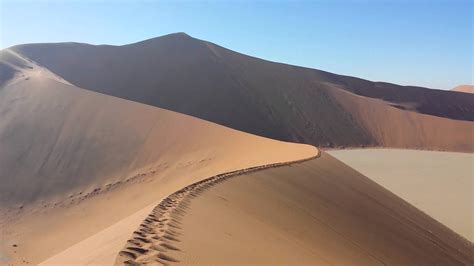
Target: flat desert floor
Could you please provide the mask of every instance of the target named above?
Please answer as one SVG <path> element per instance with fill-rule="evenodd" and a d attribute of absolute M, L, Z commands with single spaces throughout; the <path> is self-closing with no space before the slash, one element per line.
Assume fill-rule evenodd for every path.
<path fill-rule="evenodd" d="M 357 149 L 353 150 L 345 150 L 329 151 L 330 154 L 407 201 L 429 215 L 472 242 L 474 241 L 474 169 L 474 154 L 446 152 L 390 149 Z"/>

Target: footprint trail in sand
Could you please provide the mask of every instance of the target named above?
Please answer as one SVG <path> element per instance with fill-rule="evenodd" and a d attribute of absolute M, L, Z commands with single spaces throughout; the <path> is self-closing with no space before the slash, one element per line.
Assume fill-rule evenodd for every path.
<path fill-rule="evenodd" d="M 177 246 L 181 232 L 181 221 L 190 205 L 192 199 L 211 187 L 215 185 L 223 182 L 233 177 L 270 168 L 280 167 L 303 162 L 320 157 L 319 151 L 316 156 L 306 159 L 282 163 L 269 164 L 230 172 L 214 176 L 199 182 L 190 185 L 174 193 L 167 197 L 159 203 L 142 223 L 137 230 L 133 232 L 132 238 L 128 240 L 123 250 L 119 252 L 116 262 L 116 264 L 134 265 L 151 264 L 161 264 L 165 265 L 174 262 L 179 262 L 179 260 L 167 254 L 173 251 L 181 251 Z"/>

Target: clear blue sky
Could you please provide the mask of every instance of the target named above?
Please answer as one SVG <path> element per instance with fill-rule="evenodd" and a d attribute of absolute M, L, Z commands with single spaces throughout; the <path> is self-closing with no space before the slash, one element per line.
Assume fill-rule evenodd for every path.
<path fill-rule="evenodd" d="M 207 40 L 236 51 L 270 60 L 320 69 L 336 73 L 380 81 L 386 81 L 406 85 L 417 85 L 443 89 L 449 89 L 457 84 L 473 84 L 473 18 L 474 8 L 472 0 L 426 0 L 358 1 L 354 0 L 338 1 L 213 1 L 68 1 L 43 1 L 1 0 L 0 48 L 4 48 L 21 43 L 74 41 L 96 44 L 125 44 L 175 32 L 185 32 L 194 37 Z"/>

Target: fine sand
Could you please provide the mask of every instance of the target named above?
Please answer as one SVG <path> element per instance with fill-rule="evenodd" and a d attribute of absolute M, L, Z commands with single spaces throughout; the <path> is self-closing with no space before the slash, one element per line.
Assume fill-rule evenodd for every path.
<path fill-rule="evenodd" d="M 120 230 L 128 236 L 148 212 L 145 207 L 156 205 L 162 198 L 179 189 L 209 176 L 253 166 L 304 158 L 313 156 L 318 151 L 314 147 L 276 141 L 240 132 L 198 119 L 153 107 L 81 89 L 72 85 L 40 66 L 16 54 L 3 50 L 0 57 L 2 64 L 12 70 L 13 76 L 3 81 L 0 94 L 0 263 L 38 263 L 99 232 L 119 222 L 127 224 Z M 117 252 L 112 245 L 109 260 L 112 264 Z M 121 248 L 123 241 L 117 233 L 119 244 L 116 248 Z M 101 254 L 96 259 L 103 259 L 105 255 Z M 137 218 L 130 218 L 135 213 Z"/>
<path fill-rule="evenodd" d="M 123 243 L 125 243 L 136 229 L 136 225 L 143 221 L 142 226 L 148 226 L 145 224 L 150 219 L 154 219 L 149 216 L 145 219 L 145 216 L 151 213 L 155 213 L 159 207 L 153 209 L 156 205 L 149 206 L 111 226 L 108 228 L 70 247 L 66 250 L 48 259 L 39 265 L 77 264 L 94 264 L 109 265 L 113 263 L 118 251 L 123 247 Z M 160 202 L 159 206 L 163 206 L 163 201 L 169 201 L 170 198 L 178 198 L 190 192 L 189 187 L 197 189 L 214 183 L 223 179 L 257 170 L 289 164 L 289 162 L 281 163 L 270 164 L 248 168 L 217 175 L 191 185 L 179 190 Z M 315 157 L 301 160 L 300 161 L 308 160 Z"/>
<path fill-rule="evenodd" d="M 358 150 L 347 150 L 329 151 L 330 154 L 389 190 L 472 242 L 474 241 L 474 154 L 442 152 L 386 149 L 362 149 Z"/>
<path fill-rule="evenodd" d="M 320 158 L 285 166 L 272 168 L 227 178 L 223 178 L 193 185 L 177 192 L 160 203 L 137 230 L 117 257 L 117 263 L 170 263 L 210 265 L 235 264 L 260 264 L 361 265 L 466 265 L 474 263 L 472 256 L 474 246 L 444 226 L 375 183 L 327 154 L 323 152 Z"/>

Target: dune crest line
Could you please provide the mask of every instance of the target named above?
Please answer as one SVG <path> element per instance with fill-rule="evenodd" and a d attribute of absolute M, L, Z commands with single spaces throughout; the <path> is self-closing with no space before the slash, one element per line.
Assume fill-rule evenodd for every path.
<path fill-rule="evenodd" d="M 317 155 L 308 158 L 292 161 L 269 164 L 252 167 L 219 174 L 205 179 L 187 186 L 169 195 L 160 202 L 140 225 L 138 229 L 132 233 L 132 238 L 128 240 L 124 248 L 118 254 L 115 265 L 137 265 L 151 263 L 160 263 L 165 265 L 172 262 L 179 262 L 178 260 L 166 254 L 166 251 L 179 251 L 175 243 L 180 242 L 179 237 L 181 233 L 181 221 L 190 205 L 191 200 L 210 187 L 228 180 L 233 177 L 242 175 L 271 168 L 276 168 L 304 162 L 315 159 L 321 156 L 321 151 L 317 148 Z"/>

